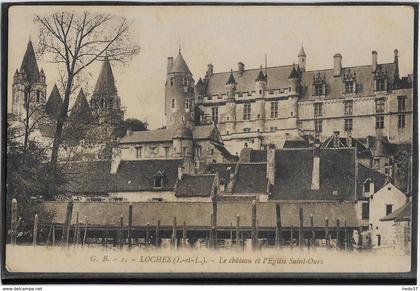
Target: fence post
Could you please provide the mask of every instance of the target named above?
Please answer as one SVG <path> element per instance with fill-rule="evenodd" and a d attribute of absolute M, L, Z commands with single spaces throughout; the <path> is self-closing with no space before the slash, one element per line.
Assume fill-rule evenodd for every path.
<path fill-rule="evenodd" d="M 55 225 L 53 222 L 52 229 L 52 245 L 54 248 L 55 244 L 55 239 L 56 241 L 55 236 Z"/>
<path fill-rule="evenodd" d="M 301 208 L 299 208 L 299 238 L 298 237 L 299 241 L 299 247 L 302 247 L 303 243 L 303 209 Z"/>
<path fill-rule="evenodd" d="M 281 215 L 281 207 L 280 203 L 277 203 L 276 206 L 276 223 L 275 242 L 275 246 L 278 247 L 281 245 L 282 238 L 282 234 Z"/>
<path fill-rule="evenodd" d="M 118 231 L 119 236 L 119 240 L 117 241 L 119 245 L 120 248 L 122 248 L 124 242 L 123 237 L 123 215 L 120 216 L 119 225 L 119 233 Z"/>
<path fill-rule="evenodd" d="M 186 247 L 187 237 L 186 223 L 184 220 L 183 224 L 182 233 L 182 247 Z"/>
<path fill-rule="evenodd" d="M 292 246 L 294 246 L 294 241 L 293 243 L 294 237 L 294 233 L 293 235 L 294 227 L 295 226 L 291 225 L 290 230 L 290 246 L 294 247 Z"/>
<path fill-rule="evenodd" d="M 311 235 L 311 243 L 309 243 L 313 246 L 315 246 L 315 241 L 316 239 L 314 229 L 314 219 L 312 213 L 310 216 Z"/>
<path fill-rule="evenodd" d="M 232 243 L 233 240 L 233 225 L 231 221 L 230 226 L 230 239 Z"/>
<path fill-rule="evenodd" d="M 33 246 L 35 247 L 37 244 L 38 225 L 38 214 L 35 214 L 33 228 Z"/>
<path fill-rule="evenodd" d="M 11 243 L 12 245 L 16 245 L 17 227 L 17 201 L 14 197 L 12 200 L 11 209 Z"/>
<path fill-rule="evenodd" d="M 256 200 L 254 200 L 252 201 L 252 205 L 251 222 L 252 220 L 251 227 L 251 245 L 253 250 L 256 249 L 257 245 L 256 229 L 257 227 L 257 213 L 256 204 Z"/>
<path fill-rule="evenodd" d="M 82 242 L 82 246 L 84 246 L 86 242 L 87 234 L 88 224 L 88 220 L 86 220 L 85 225 L 84 233 Z"/>
<path fill-rule="evenodd" d="M 132 228 L 133 210 L 133 205 L 131 204 L 129 204 L 128 223 L 128 232 L 127 230 L 128 242 L 129 247 L 131 250 L 132 244 Z"/>
<path fill-rule="evenodd" d="M 172 247 L 176 247 L 176 225 L 177 223 L 175 215 L 173 218 L 172 234 L 171 241 Z"/>
<path fill-rule="evenodd" d="M 150 234 L 150 224 L 149 221 L 146 225 L 146 229 L 145 242 L 146 248 L 150 247 L 149 246 Z"/>
<path fill-rule="evenodd" d="M 52 222 L 49 229 L 46 243 L 47 246 L 50 244 L 52 232 L 53 224 L 55 222 Z"/>
<path fill-rule="evenodd" d="M 337 217 L 336 224 L 336 248 L 339 248 L 340 246 L 340 237 L 339 239 L 340 231 L 340 222 L 338 218 Z"/>
<path fill-rule="evenodd" d="M 213 221 L 214 221 L 213 217 L 213 213 L 210 213 L 210 227 L 209 234 L 208 247 L 211 248 L 213 247 L 213 234 L 214 236 L 213 229 Z"/>
<path fill-rule="evenodd" d="M 329 246 L 330 245 L 329 238 L 329 222 L 328 217 L 325 217 L 325 238 L 326 246 Z"/>
<path fill-rule="evenodd" d="M 66 247 L 69 243 L 70 225 L 72 216 L 73 206 L 73 201 L 69 201 L 66 208 L 66 213 L 63 228 L 62 235 L 62 239 Z"/>
<path fill-rule="evenodd" d="M 78 245 L 79 237 L 79 212 L 76 212 L 76 223 L 74 232 L 73 237 L 73 243 L 76 247 Z"/>
<path fill-rule="evenodd" d="M 240 233 L 239 229 L 240 225 L 240 216 L 238 213 L 236 216 L 236 227 L 235 232 L 236 232 L 235 236 L 236 240 L 236 245 L 239 246 L 240 244 Z"/>
<path fill-rule="evenodd" d="M 159 237 L 160 233 L 159 234 L 160 230 L 160 220 L 158 220 L 157 223 L 155 233 L 155 245 L 157 248 L 160 244 L 160 235 Z"/>

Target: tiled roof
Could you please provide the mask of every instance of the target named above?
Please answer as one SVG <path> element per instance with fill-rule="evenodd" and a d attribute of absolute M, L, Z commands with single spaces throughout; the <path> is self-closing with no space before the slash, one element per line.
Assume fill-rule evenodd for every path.
<path fill-rule="evenodd" d="M 262 193 L 266 192 L 267 186 L 266 171 L 267 163 L 243 163 L 245 164 L 240 163 L 237 174 L 236 179 L 232 193 L 236 194 L 237 193 Z"/>
<path fill-rule="evenodd" d="M 301 100 L 312 100 L 312 89 L 313 79 L 319 72 L 323 77 L 325 74 L 326 90 L 326 99 L 342 96 L 342 83 L 343 79 L 340 77 L 334 77 L 333 69 L 306 71 L 301 73 L 301 86 L 302 84 Z M 287 65 L 267 68 L 267 77 L 269 81 L 267 85 L 267 90 L 283 90 L 289 87 L 288 78 L 294 67 L 293 65 Z M 344 72 L 350 71 L 356 74 L 356 82 L 358 85 L 357 92 L 364 95 L 369 95 L 373 94 L 373 76 L 370 64 L 364 66 L 346 67 L 341 70 Z M 255 86 L 255 82 L 261 69 L 254 69 L 246 70 L 241 74 L 237 71 L 232 72 L 236 82 L 236 92 L 251 92 L 256 90 Z M 208 96 L 225 94 L 227 81 L 231 72 L 222 72 L 211 75 L 210 78 L 206 79 L 207 87 L 206 95 Z M 394 79 L 394 73 L 397 67 L 395 63 L 378 64 L 378 69 L 387 74 L 389 82 L 392 84 Z"/>
<path fill-rule="evenodd" d="M 115 84 L 115 82 L 112 70 L 108 57 L 106 57 L 102 65 L 102 66 L 93 94 L 93 96 L 97 95 L 108 96 L 113 96 L 117 95 L 117 90 Z"/>
<path fill-rule="evenodd" d="M 212 188 L 215 179 L 215 175 L 183 175 L 181 179 L 177 182 L 176 187 L 176 191 L 175 193 L 176 197 L 210 197 L 212 192 Z"/>
<path fill-rule="evenodd" d="M 63 105 L 63 101 L 60 94 L 56 84 L 55 84 L 51 92 L 47 102 L 46 101 L 45 111 L 48 115 L 56 119 L 57 119 L 61 111 L 62 105 Z"/>
<path fill-rule="evenodd" d="M 186 62 L 185 61 L 180 51 L 177 57 L 176 57 L 174 62 L 170 70 L 170 73 L 186 73 L 191 74 L 191 73 Z"/>
<path fill-rule="evenodd" d="M 314 156 L 313 149 L 306 149 L 290 150 L 276 150 L 276 159 L 275 184 L 273 187 L 271 199 L 278 200 L 355 200 L 355 181 L 356 177 L 355 168 L 355 153 L 354 149 L 324 149 L 320 150 L 320 190 L 311 190 L 313 162 Z"/>
<path fill-rule="evenodd" d="M 39 80 L 39 71 L 35 54 L 33 46 L 31 41 L 29 41 L 27 45 L 27 48 L 21 64 L 20 71 L 24 71 L 26 74 L 27 79 L 31 85 Z"/>
<path fill-rule="evenodd" d="M 364 184 L 368 178 L 369 179 L 374 183 L 374 186 L 375 192 L 382 188 L 387 182 L 387 176 L 377 171 L 367 167 L 360 163 L 358 163 L 358 167 L 357 188 L 357 197 L 361 199 L 364 195 Z"/>
<path fill-rule="evenodd" d="M 401 207 L 397 209 L 388 215 L 380 219 L 380 221 L 411 221 L 412 219 L 412 203 L 413 202 L 409 201 Z"/>
<path fill-rule="evenodd" d="M 157 221 L 161 221 L 161 227 L 171 227 L 175 216 L 179 227 L 185 222 L 188 227 L 202 227 L 208 229 L 210 222 L 210 215 L 212 211 L 212 202 L 167 202 L 163 203 L 149 202 L 136 202 L 132 203 L 120 202 L 74 202 L 71 224 L 75 223 L 76 217 L 75 213 L 79 211 L 79 221 L 84 222 L 88 220 L 90 225 L 117 226 L 122 215 L 124 226 L 128 224 L 128 212 L 129 204 L 133 204 L 133 226 L 145 226 L 148 222 L 152 227 L 157 225 Z M 303 208 L 304 220 L 304 227 L 310 227 L 310 215 L 313 214 L 314 227 L 325 227 L 325 217 L 328 217 L 330 227 L 334 227 L 338 218 L 343 226 L 345 221 L 348 227 L 358 227 L 358 222 L 356 208 L 354 203 L 321 202 L 288 202 L 280 202 L 282 227 L 299 226 L 299 208 Z M 237 213 L 240 217 L 240 227 L 251 227 L 251 201 L 224 201 L 218 203 L 217 212 L 217 227 L 229 228 L 231 224 L 235 225 Z M 257 216 L 260 227 L 275 227 L 275 202 L 266 202 L 257 204 Z M 44 202 L 45 207 L 56 212 L 55 222 L 64 223 L 67 202 Z"/>

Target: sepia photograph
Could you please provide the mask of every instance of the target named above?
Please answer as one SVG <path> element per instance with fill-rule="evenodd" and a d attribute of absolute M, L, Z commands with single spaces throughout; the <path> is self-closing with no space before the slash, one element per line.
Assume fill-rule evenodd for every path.
<path fill-rule="evenodd" d="M 354 278 L 373 280 L 383 284 L 395 282 L 416 284 L 417 264 L 417 142 L 417 65 L 418 3 L 317 4 L 275 3 L 100 3 L 9 3 L 2 5 L 2 193 L 2 281 L 59 280 L 169 280 L 259 280 L 318 279 L 325 283 Z"/>

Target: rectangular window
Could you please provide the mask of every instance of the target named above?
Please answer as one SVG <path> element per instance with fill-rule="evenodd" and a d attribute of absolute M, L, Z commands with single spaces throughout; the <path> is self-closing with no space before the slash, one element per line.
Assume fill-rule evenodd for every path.
<path fill-rule="evenodd" d="M 398 115 L 398 128 L 405 128 L 405 115 Z"/>
<path fill-rule="evenodd" d="M 169 156 L 170 146 L 169 148 L 168 146 L 164 148 L 165 152 L 165 157 L 168 158 Z"/>
<path fill-rule="evenodd" d="M 376 119 L 376 129 L 383 129 L 384 127 L 384 116 L 377 116 Z"/>
<path fill-rule="evenodd" d="M 316 83 L 318 84 L 314 84 L 314 95 L 316 96 L 320 96 L 324 95 L 324 89 L 323 91 L 324 84 L 322 83 Z"/>
<path fill-rule="evenodd" d="M 345 81 L 344 83 L 345 89 L 345 93 L 353 93 L 354 91 L 354 81 Z"/>
<path fill-rule="evenodd" d="M 376 111 L 377 113 L 381 113 L 385 111 L 385 99 L 381 98 L 382 99 L 378 99 L 375 101 L 375 105 Z"/>
<path fill-rule="evenodd" d="M 243 132 L 248 133 L 252 130 L 249 128 L 245 128 L 244 127 Z"/>
<path fill-rule="evenodd" d="M 171 109 L 175 109 L 175 100 L 173 97 L 171 100 Z"/>
<path fill-rule="evenodd" d="M 182 150 L 184 158 L 186 155 L 187 157 L 188 152 L 188 148 L 187 147 L 183 147 Z"/>
<path fill-rule="evenodd" d="M 362 203 L 362 219 L 369 219 L 369 204 L 367 201 L 366 203 Z"/>
<path fill-rule="evenodd" d="M 364 185 L 364 191 L 365 193 L 369 193 L 371 192 L 370 188 L 371 184 L 370 180 L 367 180 Z"/>
<path fill-rule="evenodd" d="M 152 157 L 156 157 L 157 155 L 157 146 L 152 146 L 150 147 L 151 151 L 151 155 Z"/>
<path fill-rule="evenodd" d="M 317 133 L 321 133 L 322 131 L 322 121 L 318 120 L 316 120 L 315 123 L 315 132 Z"/>
<path fill-rule="evenodd" d="M 278 116 L 278 101 L 275 101 L 271 102 L 271 118 L 277 118 Z"/>
<path fill-rule="evenodd" d="M 189 99 L 185 99 L 185 108 L 187 111 L 190 107 L 190 100 Z"/>
<path fill-rule="evenodd" d="M 347 115 L 352 115 L 353 113 L 353 101 L 345 101 L 344 106 L 345 104 L 345 109 L 344 114 Z"/>
<path fill-rule="evenodd" d="M 174 79 L 172 76 L 170 79 L 170 86 L 173 87 L 174 85 Z"/>
<path fill-rule="evenodd" d="M 398 111 L 404 111 L 406 108 L 406 96 L 398 96 Z"/>
<path fill-rule="evenodd" d="M 322 116 L 322 103 L 315 103 L 314 106 L 314 115 L 315 117 Z"/>
<path fill-rule="evenodd" d="M 212 107 L 212 122 L 213 120 L 216 124 L 218 121 L 218 107 Z"/>
<path fill-rule="evenodd" d="M 380 162 L 379 158 L 375 158 L 373 161 L 373 168 L 378 170 L 380 167 Z"/>
<path fill-rule="evenodd" d="M 251 118 L 251 104 L 244 104 L 243 115 L 243 120 L 250 120 Z"/>
<path fill-rule="evenodd" d="M 352 131 L 353 121 L 352 119 L 345 119 L 345 122 L 344 127 L 345 131 Z"/>
<path fill-rule="evenodd" d="M 138 159 L 142 158 L 142 147 L 136 147 L 136 158 Z"/>
<path fill-rule="evenodd" d="M 163 182 L 163 177 L 161 176 L 155 176 L 154 179 L 154 187 L 157 188 L 162 188 Z"/>
<path fill-rule="evenodd" d="M 183 86 L 188 86 L 188 79 L 189 78 L 185 77 L 183 79 Z"/>
<path fill-rule="evenodd" d="M 385 84 L 385 79 L 377 79 L 376 82 L 376 91 L 384 91 L 386 90 L 385 86 L 386 82 Z"/>
<path fill-rule="evenodd" d="M 387 204 L 386 207 L 385 211 L 385 215 L 388 215 L 392 213 L 393 209 L 393 205 L 391 204 Z"/>

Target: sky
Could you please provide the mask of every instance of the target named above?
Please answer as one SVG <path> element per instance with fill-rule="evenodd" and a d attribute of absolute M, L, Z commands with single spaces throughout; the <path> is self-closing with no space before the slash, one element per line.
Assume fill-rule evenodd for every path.
<path fill-rule="evenodd" d="M 126 112 L 125 118 L 136 118 L 148 122 L 151 128 L 162 127 L 164 120 L 164 85 L 166 78 L 167 57 L 177 57 L 179 46 L 196 82 L 205 74 L 208 63 L 213 63 L 215 72 L 236 70 L 238 62 L 243 62 L 246 68 L 259 68 L 267 54 L 268 66 L 287 65 L 297 62 L 297 55 L 302 43 L 307 54 L 306 69 L 311 70 L 333 68 L 333 54 L 341 53 L 343 57 L 343 66 L 371 65 L 371 50 L 377 50 L 379 63 L 393 62 L 393 49 L 398 49 L 400 57 L 400 75 L 404 76 L 413 72 L 413 59 L 414 13 L 411 7 L 401 6 L 219 6 L 91 6 L 58 6 L 16 6 L 9 9 L 8 108 L 10 110 L 11 91 L 14 71 L 20 67 L 29 37 L 36 47 L 39 28 L 32 22 L 35 14 L 46 15 L 64 10 L 76 12 L 109 13 L 125 17 L 131 22 L 130 36 L 140 47 L 140 53 L 126 64 L 112 63 L 117 89 Z M 57 65 L 43 58 L 38 60 L 38 67 L 44 69 L 47 80 L 47 97 L 58 80 Z M 87 72 L 91 77 L 84 89 L 88 98 L 94 87 L 101 65 L 99 61 L 87 68 Z"/>

